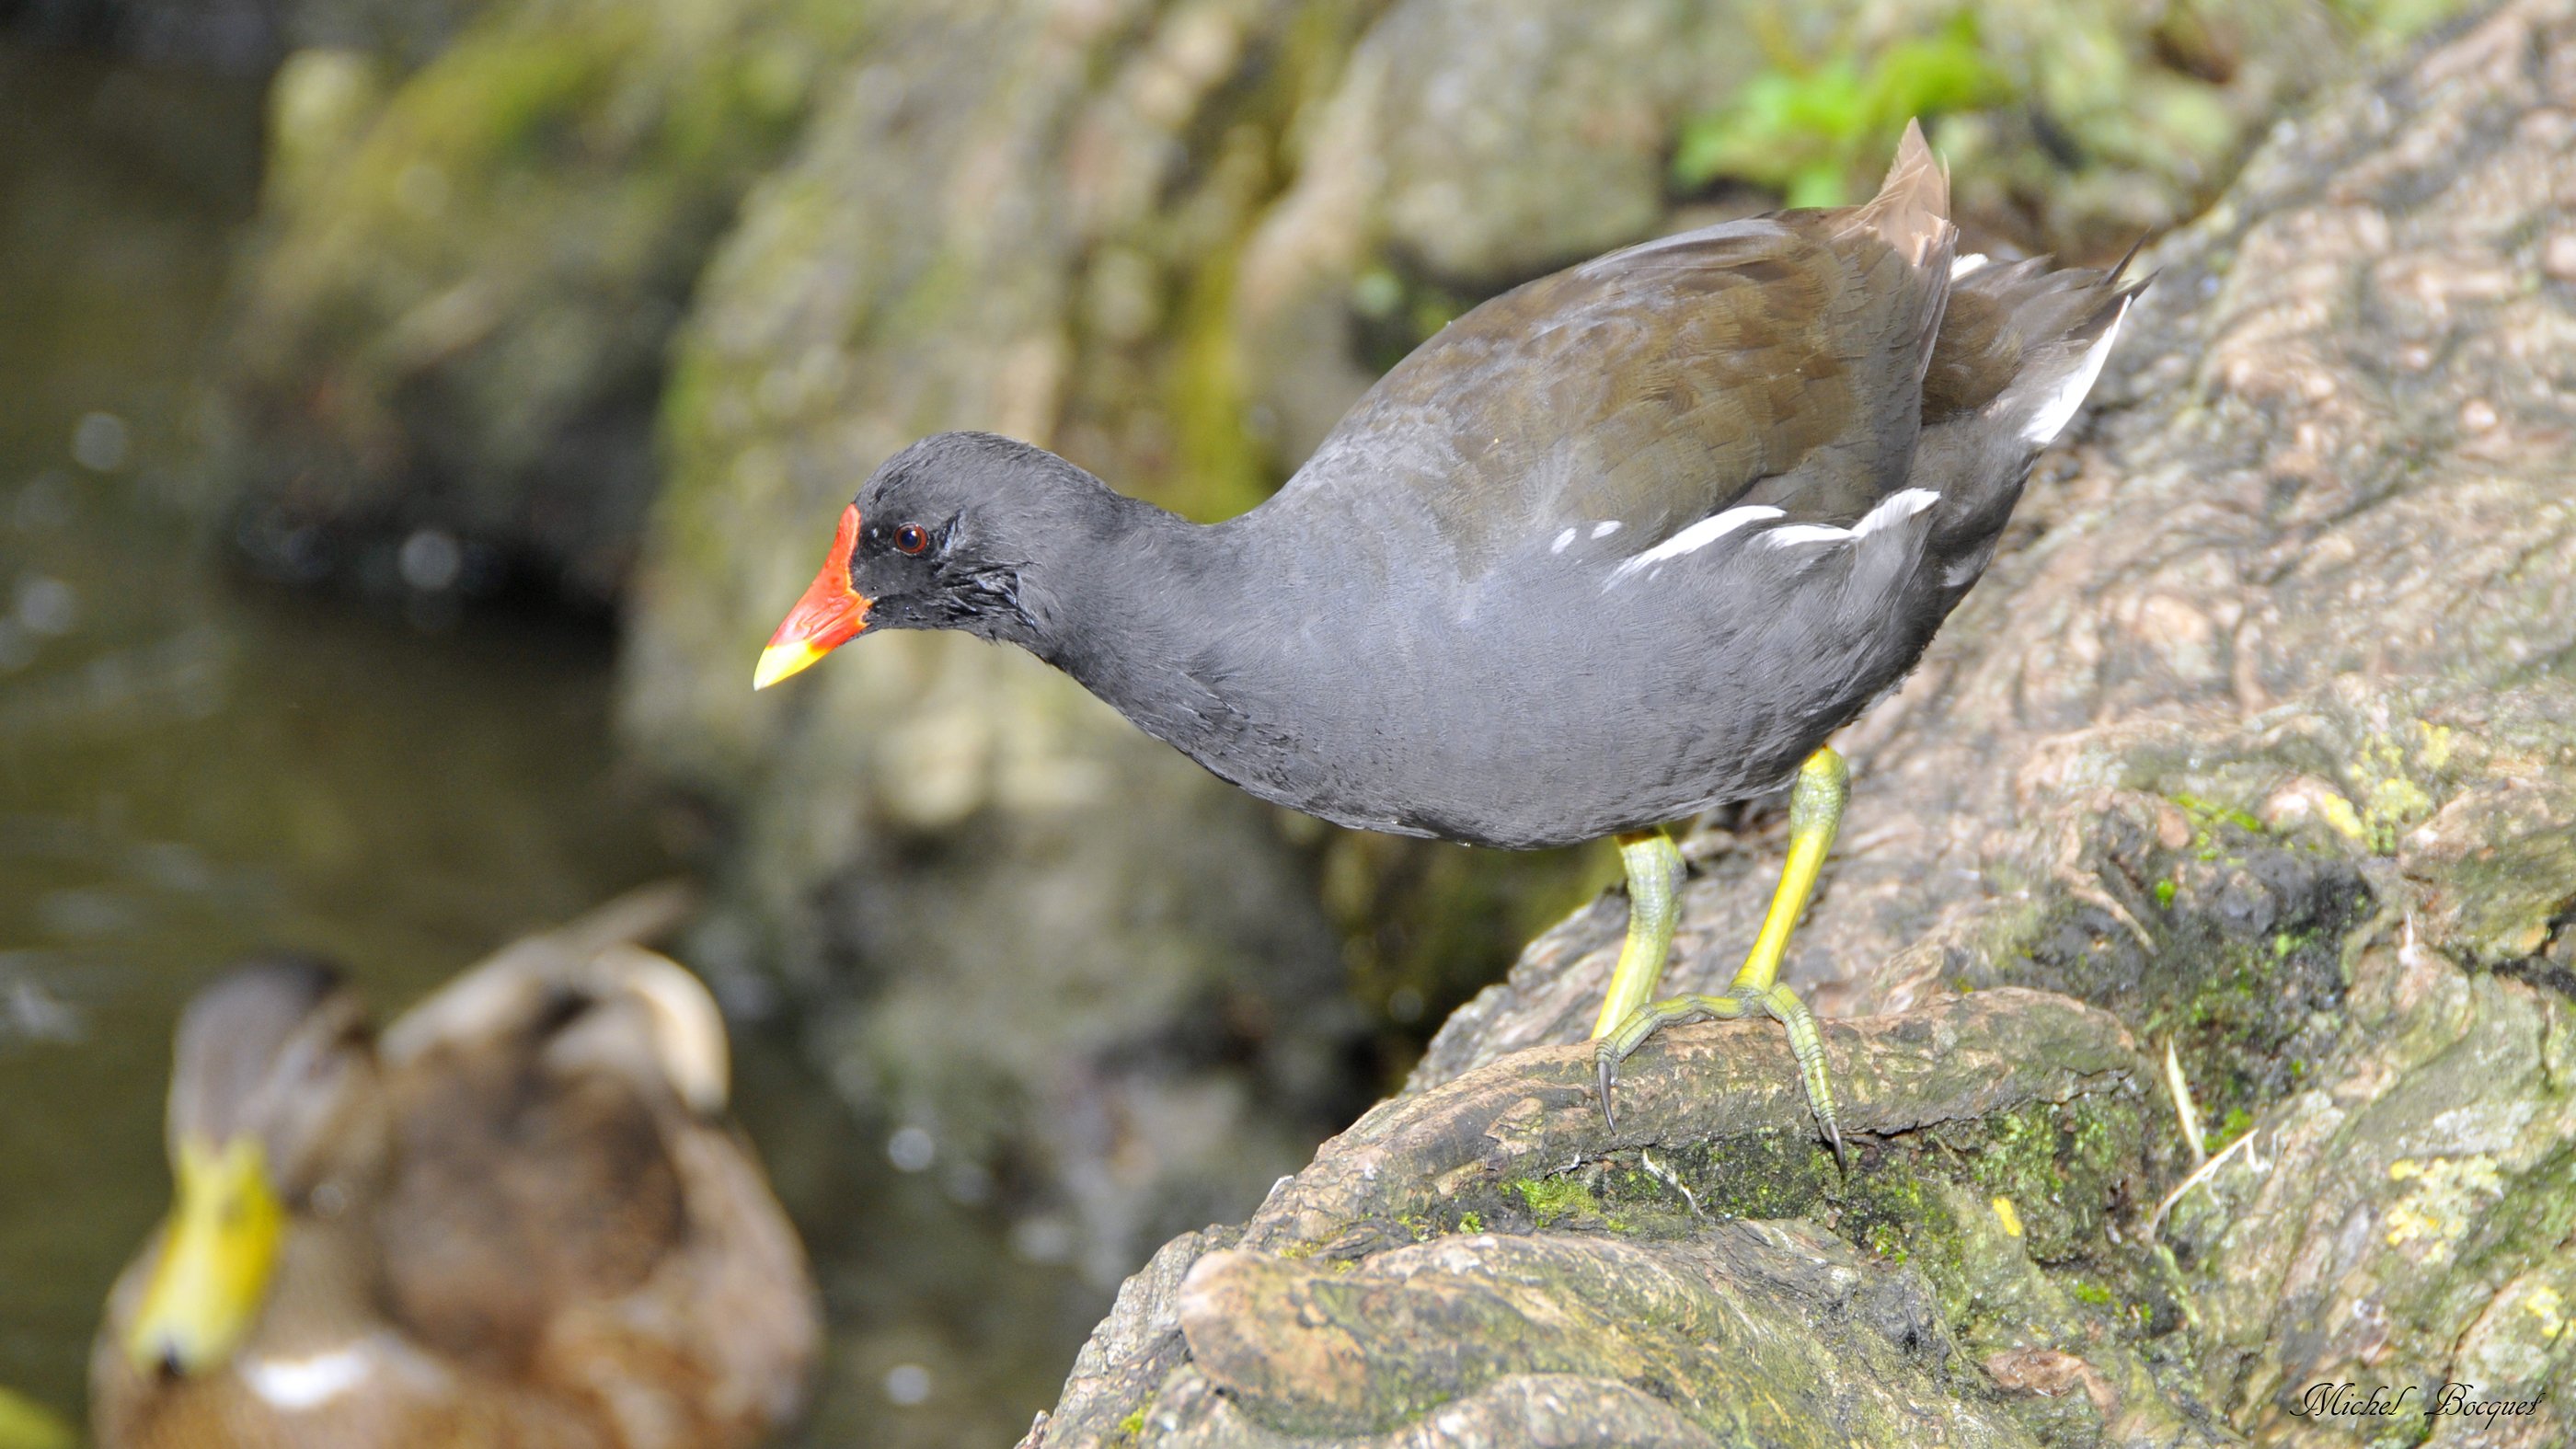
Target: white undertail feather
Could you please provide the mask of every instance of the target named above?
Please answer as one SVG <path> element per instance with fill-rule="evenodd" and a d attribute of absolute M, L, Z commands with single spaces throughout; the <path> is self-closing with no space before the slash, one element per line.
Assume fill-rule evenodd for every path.
<path fill-rule="evenodd" d="M 2134 298 L 2123 300 L 2113 320 L 2087 352 L 2080 366 L 2043 402 L 2024 430 L 2024 439 L 2044 448 L 2059 435 L 2080 408 L 2100 374 Z"/>
<path fill-rule="evenodd" d="M 1975 253 L 1964 253 L 1955 256 L 1952 262 L 1950 276 L 1955 281 L 1973 274 L 1988 265 L 1990 260 L 1985 254 Z"/>

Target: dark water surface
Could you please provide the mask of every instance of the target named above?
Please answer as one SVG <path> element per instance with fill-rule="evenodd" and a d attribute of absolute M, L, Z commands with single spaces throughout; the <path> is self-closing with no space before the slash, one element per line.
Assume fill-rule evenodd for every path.
<path fill-rule="evenodd" d="M 240 583 L 189 520 L 204 485 L 189 445 L 204 338 L 257 195 L 259 85 L 0 46 L 0 1381 L 78 1419 L 86 1351 L 106 1286 L 167 1201 L 159 1132 L 170 1028 L 187 993 L 238 953 L 266 944 L 318 949 L 343 961 L 385 1018 L 491 948 L 668 871 L 641 788 L 621 774 L 608 737 L 611 642 L 604 629 L 555 620 L 473 615 L 437 622 Z M 1052 1397 L 1083 1331 L 1106 1304 L 1065 1272 L 1016 1259 L 998 1219 L 888 1165 L 878 1134 L 852 1121 L 806 1073 L 780 1032 L 737 1032 L 738 1103 L 817 1259 L 834 1322 L 831 1371 L 809 1442 L 900 1446 L 1008 1443 Z"/>

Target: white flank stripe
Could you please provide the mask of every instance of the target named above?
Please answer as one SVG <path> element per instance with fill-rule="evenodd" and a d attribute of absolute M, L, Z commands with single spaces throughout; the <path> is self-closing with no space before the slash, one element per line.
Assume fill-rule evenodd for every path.
<path fill-rule="evenodd" d="M 1762 542 L 1773 547 L 1785 547 L 1802 544 L 1847 541 L 1855 536 L 1852 530 L 1830 525 L 1793 525 L 1775 529 L 1764 535 Z"/>
<path fill-rule="evenodd" d="M 1577 531 L 1572 528 L 1566 528 L 1554 537 L 1549 550 L 1553 554 L 1560 554 L 1570 547 L 1577 537 Z"/>
<path fill-rule="evenodd" d="M 1591 530 L 1591 537 L 1596 540 L 1608 537 L 1623 528 L 1623 521 L 1611 520 L 1595 523 Z"/>
<path fill-rule="evenodd" d="M 1802 544 L 1850 541 L 1914 516 L 1938 502 L 1940 495 L 1935 491 L 1918 488 L 1906 488 L 1889 495 L 1850 528 L 1828 525 L 1795 525 L 1774 529 L 1764 536 L 1763 542 L 1775 548 Z"/>
<path fill-rule="evenodd" d="M 372 1356 L 364 1344 L 353 1344 L 301 1358 L 261 1358 L 246 1362 L 241 1372 L 258 1397 L 280 1410 L 299 1411 L 317 1408 L 360 1386 L 373 1371 Z"/>
<path fill-rule="evenodd" d="M 1918 488 L 1906 488 L 1891 494 L 1859 521 L 1852 531 L 1855 536 L 1866 535 L 1878 529 L 1913 517 L 1939 501 L 1940 495 L 1935 491 Z"/>
<path fill-rule="evenodd" d="M 1653 565 L 1694 552 L 1743 527 L 1783 516 L 1781 509 L 1762 505 L 1749 505 L 1731 509 L 1698 521 L 1648 550 L 1624 562 L 1612 573 L 1610 582 L 1619 582 Z"/>
<path fill-rule="evenodd" d="M 2042 405 L 2023 432 L 2026 440 L 2043 447 L 2052 442 L 2071 420 L 2084 401 L 2097 378 L 2117 337 L 2131 303 L 2125 300 L 2111 325 L 2088 351 L 2082 364 Z"/>

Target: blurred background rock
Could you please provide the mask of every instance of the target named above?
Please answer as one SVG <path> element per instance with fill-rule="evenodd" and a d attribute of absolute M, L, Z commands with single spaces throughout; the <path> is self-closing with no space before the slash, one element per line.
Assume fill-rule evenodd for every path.
<path fill-rule="evenodd" d="M 96 1237 L 130 1243 L 159 1196 L 149 1123 L 169 1010 L 238 937 L 279 936 L 392 966 L 394 988 L 681 858 L 715 882 L 718 902 L 683 952 L 747 1024 L 746 1107 L 822 1265 L 836 1324 L 834 1414 L 906 1409 L 874 1443 L 989 1441 L 1045 1402 L 1106 1287 L 1172 1231 L 1241 1214 L 1401 1072 L 1440 1017 L 1609 874 L 1594 855 L 1501 856 L 1334 832 L 1256 805 L 1142 736 L 1035 660 L 946 635 L 878 639 L 793 686 L 753 696 L 749 662 L 812 568 L 821 528 L 881 457 L 924 431 L 980 426 L 1027 437 L 1190 516 L 1230 515 L 1273 488 L 1378 370 L 1479 298 L 1612 245 L 1865 183 L 1906 115 L 1931 116 L 1975 248 L 2105 258 L 2201 209 L 2277 117 L 2459 7 L 2446 1 L 1566 0 L 480 0 L 0 0 L 6 413 L 0 471 L 0 850 L 1 1075 L 52 1086 L 53 1176 L 125 1183 Z M 0 1190 L 1 1379 L 62 1401 L 55 1348 L 113 1271 L 26 1186 Z"/>

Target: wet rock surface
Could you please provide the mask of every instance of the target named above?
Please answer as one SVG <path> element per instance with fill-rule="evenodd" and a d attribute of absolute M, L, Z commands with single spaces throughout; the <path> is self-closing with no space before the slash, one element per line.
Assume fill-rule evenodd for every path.
<path fill-rule="evenodd" d="M 1763 1423 L 1787 1369 L 1729 1384 L 1723 1430 L 1767 1442 L 2187 1442 L 2549 1444 L 2565 1439 L 2576 1146 L 2567 982 L 2576 698 L 2567 676 L 2576 529 L 2564 482 L 2576 305 L 2552 251 L 2576 188 L 2576 6 L 2508 5 L 2278 131 L 2218 209 L 2151 258 L 2162 270 L 2085 435 L 2035 485 L 2016 539 L 1903 692 L 1853 730 L 1854 808 L 1792 961 L 1858 1112 L 1921 1102 L 1919 1121 L 1875 1120 L 1847 1180 L 1808 1138 L 1777 1031 L 1740 1024 L 1671 1032 L 1636 1060 L 1622 1090 L 1645 1095 L 1614 1137 L 1582 1113 L 1583 1034 L 1618 942 L 1615 898 L 1572 917 L 1445 1027 L 1410 1084 L 1278 1189 L 1249 1224 L 1176 1242 L 1126 1294 L 1033 1444 L 1698 1443 L 1705 1400 L 1657 1390 L 1667 1319 L 1619 1311 L 1601 1266 L 1636 1251 L 1717 1298 L 1778 1288 L 1759 1264 L 1719 1249 L 1767 1232 L 1828 1234 L 1863 1283 L 1917 1277 L 1961 1372 L 1916 1382 L 1954 1420 L 1879 1431 L 1827 1386 L 1801 1387 L 1807 1418 Z M 1758 810 L 1703 828 L 1669 988 L 1717 990 L 1751 936 L 1779 856 L 1776 826 Z M 1825 1380 L 1904 1338 L 1831 1339 L 1840 1293 L 1813 1283 L 1790 1300 Z M 2314 1412 L 2314 1384 L 2413 1389 L 2412 1417 L 2376 1423 Z M 1495 1357 L 1459 1368 L 1386 1324 L 1497 1323 Z M 2528 1401 L 2525 1413 L 2421 1416 L 2450 1383 L 2468 1400 Z M 2098 1077 L 2063 1031 L 2097 1021 Z M 1944 1064 L 1986 1087 L 1974 1102 L 1942 1095 Z M 1678 1222 L 1641 1206 L 1690 1190 Z M 1521 1265 L 1563 1269 L 1531 1291 Z"/>

